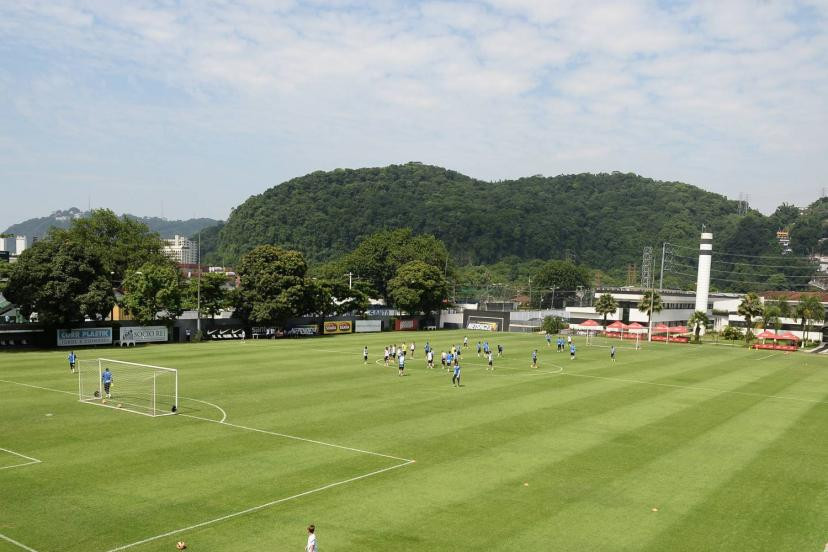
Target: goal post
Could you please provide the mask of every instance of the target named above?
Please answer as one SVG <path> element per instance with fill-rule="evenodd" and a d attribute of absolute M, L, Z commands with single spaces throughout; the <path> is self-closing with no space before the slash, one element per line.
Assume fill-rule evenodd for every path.
<path fill-rule="evenodd" d="M 150 416 L 161 416 L 175 414 L 178 410 L 178 369 L 100 358 L 78 362 L 79 401 L 87 403 L 121 409 Z M 107 369 L 111 375 L 111 384 L 108 398 L 103 381 Z"/>

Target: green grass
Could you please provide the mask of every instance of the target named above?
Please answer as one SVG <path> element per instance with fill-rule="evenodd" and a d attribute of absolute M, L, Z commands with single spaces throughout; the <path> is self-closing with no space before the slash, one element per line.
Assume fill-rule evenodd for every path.
<path fill-rule="evenodd" d="M 358 335 L 311 339 L 151 346 L 129 350 L 80 350 L 80 358 L 104 357 L 179 368 L 182 415 L 154 418 L 77 402 L 77 383 L 66 367 L 66 351 L 1 354 L 0 363 L 0 447 L 42 462 L 2 469 L 28 460 L 0 450 L 0 533 L 39 552 L 66 551 L 102 552 L 283 499 L 274 505 L 127 548 L 136 552 L 169 551 L 180 538 L 194 551 L 302 550 L 307 524 L 316 523 L 322 550 L 736 551 L 822 551 L 828 536 L 828 359 L 818 355 L 784 354 L 710 345 L 647 345 L 639 352 L 624 347 L 611 365 L 605 340 L 588 347 L 579 337 L 577 361 L 547 348 L 542 336 L 520 334 L 484 335 L 506 347 L 492 374 L 471 348 L 463 357 L 463 388 L 453 388 L 446 372 L 424 368 L 422 347 L 428 337 L 438 351 L 468 333 L 473 345 L 484 334 L 457 331 Z M 418 349 L 403 378 L 377 362 L 385 343 L 415 339 Z M 529 368 L 531 348 L 540 349 L 540 369 Z M 368 344 L 372 362 L 363 366 L 360 350 Z M 0 552 L 23 550 L 0 538 Z"/>

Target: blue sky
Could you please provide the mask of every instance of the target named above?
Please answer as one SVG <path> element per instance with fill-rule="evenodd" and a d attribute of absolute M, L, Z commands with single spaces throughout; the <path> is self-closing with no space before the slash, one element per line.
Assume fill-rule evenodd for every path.
<path fill-rule="evenodd" d="M 134 2 L 80 1 L 44 2 L 0 2 L 0 227 L 61 208 L 95 206 L 143 215 L 226 217 L 232 207 L 282 181 L 313 171 L 417 161 L 444 166 L 485 180 L 580 172 L 630 171 L 659 179 L 684 181 L 734 198 L 748 192 L 752 205 L 768 212 L 783 201 L 804 205 L 816 199 L 828 183 L 828 4 L 824 2 L 602 2 L 507 0 L 468 2 L 217 0 Z"/>

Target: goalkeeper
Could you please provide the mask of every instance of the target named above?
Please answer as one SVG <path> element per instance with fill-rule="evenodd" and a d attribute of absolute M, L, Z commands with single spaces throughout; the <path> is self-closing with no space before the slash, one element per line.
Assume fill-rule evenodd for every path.
<path fill-rule="evenodd" d="M 107 367 L 102 374 L 101 378 L 104 390 L 105 398 L 111 398 L 110 390 L 113 380 L 113 376 L 108 367 Z"/>

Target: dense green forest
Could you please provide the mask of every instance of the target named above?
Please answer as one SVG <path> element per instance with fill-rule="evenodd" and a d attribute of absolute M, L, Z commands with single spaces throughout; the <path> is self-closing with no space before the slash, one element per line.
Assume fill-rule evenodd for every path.
<path fill-rule="evenodd" d="M 754 288 L 740 283 L 771 280 L 771 288 L 801 288 L 807 280 L 804 264 L 793 257 L 821 251 L 825 244 L 828 201 L 820 200 L 802 212 L 793 205 L 782 205 L 770 217 L 753 210 L 740 215 L 737 202 L 680 182 L 663 182 L 628 173 L 539 176 L 487 183 L 450 170 L 416 163 L 379 168 L 347 169 L 313 173 L 283 183 L 249 199 L 233 210 L 226 224 L 203 232 L 205 259 L 234 265 L 242 254 L 261 244 L 275 244 L 303 252 L 311 264 L 331 261 L 354 249 L 361 240 L 379 230 L 408 227 L 416 234 L 432 234 L 444 242 L 456 267 L 479 266 L 478 273 L 507 258 L 516 269 L 507 272 L 516 279 L 522 278 L 541 260 L 568 258 L 601 272 L 603 284 L 625 284 L 628 266 L 640 267 L 643 246 L 653 246 L 659 263 L 662 243 L 674 244 L 665 280 L 672 286 L 687 288 L 695 280 L 685 275 L 694 269 L 693 262 L 702 225 L 715 236 L 715 251 L 779 259 L 755 261 L 772 267 L 757 267 L 743 258 L 722 256 L 716 259 L 732 263 L 714 265 L 714 287 L 719 289 Z M 790 229 L 793 254 L 783 257 L 775 232 Z M 527 271 L 518 266 L 528 262 Z"/>

